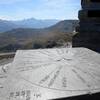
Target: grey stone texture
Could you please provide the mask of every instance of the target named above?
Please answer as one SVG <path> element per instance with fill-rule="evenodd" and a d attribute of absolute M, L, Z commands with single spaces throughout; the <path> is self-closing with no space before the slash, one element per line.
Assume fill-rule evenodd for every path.
<path fill-rule="evenodd" d="M 81 0 L 81 4 L 82 8 L 79 12 L 78 16 L 80 21 L 79 22 L 79 26 L 77 26 L 76 31 L 79 33 L 77 34 L 73 37 L 73 47 L 79 46 L 77 47 L 83 46 L 81 47 L 86 47 L 95 51 L 100 52 L 100 0 Z"/>

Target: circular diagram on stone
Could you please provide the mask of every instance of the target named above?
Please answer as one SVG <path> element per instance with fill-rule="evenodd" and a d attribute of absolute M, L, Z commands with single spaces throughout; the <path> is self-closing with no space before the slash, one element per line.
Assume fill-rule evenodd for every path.
<path fill-rule="evenodd" d="M 52 49 L 26 50 L 20 50 L 18 51 L 14 60 L 13 65 L 14 66 L 11 72 L 13 74 L 15 74 L 22 79 L 34 85 L 41 87 L 55 90 L 60 91 L 87 91 L 100 90 L 100 69 L 99 67 L 100 63 L 99 58 L 100 60 L 100 55 L 88 49 L 82 48 L 64 48 L 58 49 L 54 48 L 56 49 Z"/>

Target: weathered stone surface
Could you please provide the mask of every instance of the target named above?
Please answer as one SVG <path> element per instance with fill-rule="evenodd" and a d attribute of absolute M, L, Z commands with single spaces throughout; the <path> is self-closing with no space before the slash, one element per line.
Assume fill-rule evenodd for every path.
<path fill-rule="evenodd" d="M 48 49 L 28 50 L 21 50 L 17 51 L 16 55 L 13 62 L 12 63 L 9 68 L 6 82 L 4 82 L 4 89 L 3 87 L 0 93 L 0 97 L 5 98 L 0 100 L 51 100 L 57 98 L 63 98 L 88 94 L 92 94 L 100 92 L 100 54 L 97 53 L 85 48 L 59 48 L 55 48 L 53 49 Z"/>
<path fill-rule="evenodd" d="M 74 36 L 73 41 L 73 46 L 80 46 L 89 48 L 98 52 L 100 52 L 100 15 L 99 17 L 100 13 L 100 2 L 99 2 L 92 0 L 82 0 L 81 5 L 82 3 L 82 10 L 79 11 L 79 21 L 80 19 L 78 30 L 77 29 L 78 33 L 78 34 Z"/>

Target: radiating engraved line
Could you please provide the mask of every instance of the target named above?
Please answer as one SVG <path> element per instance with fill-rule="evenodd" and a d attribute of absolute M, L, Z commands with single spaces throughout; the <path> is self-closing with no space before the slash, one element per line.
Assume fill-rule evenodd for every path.
<path fill-rule="evenodd" d="M 35 70 L 39 68 L 43 67 L 54 64 L 52 63 L 46 63 L 44 64 L 40 65 L 42 64 L 38 65 L 36 65 L 24 67 L 20 67 L 16 69 L 19 73 L 19 71 L 24 71 Z"/>
<path fill-rule="evenodd" d="M 48 56 L 52 56 L 47 53 L 43 51 L 39 51 L 39 52 Z"/>
<path fill-rule="evenodd" d="M 55 81 L 59 74 L 62 67 L 59 67 L 59 68 L 55 73 L 52 79 L 51 78 L 49 85 L 48 83 L 48 87 L 51 87 Z"/>
<path fill-rule="evenodd" d="M 88 91 L 86 92 L 96 90 L 100 90 L 100 88 L 88 89 L 76 89 L 78 90 L 74 89 L 66 89 L 66 90 L 54 88 L 49 87 L 40 85 L 36 83 L 34 83 L 20 76 L 19 77 L 19 78 L 25 81 L 34 86 L 34 85 L 44 88 L 53 90 L 51 89 L 55 90 L 60 91 L 66 91 L 73 92 L 71 91 L 76 92 L 74 91 L 78 92 L 77 91 L 83 92 L 81 91 Z M 10 73 L 9 75 L 10 75 L 14 77 L 15 76 Z M 15 77 L 16 79 L 16 76 Z"/>
<path fill-rule="evenodd" d="M 97 73 L 92 72 L 92 73 L 89 72 L 91 70 L 92 71 L 94 69 L 89 69 L 87 66 L 86 69 L 87 67 L 89 71 L 87 72 L 88 71 L 85 71 L 79 67 L 75 66 L 72 66 L 68 65 L 71 67 L 75 68 L 79 70 L 85 74 L 89 75 L 90 76 L 94 79 L 100 81 L 100 79 L 96 79 L 96 77 L 100 78 L 100 75 Z M 66 63 L 65 65 L 67 65 Z M 85 66 L 84 65 L 84 67 L 85 67 Z M 90 68 L 91 68 L 91 67 L 90 66 Z M 95 71 L 96 71 L 96 70 L 95 69 Z"/>
<path fill-rule="evenodd" d="M 98 67 L 95 62 L 92 62 L 91 63 L 89 61 L 87 62 L 86 59 L 80 59 L 80 61 L 79 62 L 87 65 L 87 67 L 90 67 L 90 68 L 92 67 L 93 68 L 95 66 L 95 68 L 100 68 L 99 64 Z M 95 65 L 93 66 L 93 65 Z M 95 63 L 95 64 L 94 64 Z"/>
<path fill-rule="evenodd" d="M 50 60 L 54 60 L 54 57 L 53 56 L 48 54 L 41 51 L 39 52 L 49 57 Z"/>
<path fill-rule="evenodd" d="M 94 79 L 96 80 L 98 80 L 94 77 L 97 76 L 97 74 L 93 73 L 91 73 L 88 71 L 89 72 L 82 70 L 84 69 L 82 69 L 78 67 L 74 66 L 75 68 L 86 74 L 90 76 Z M 100 74 L 98 77 L 100 78 Z M 93 74 L 94 74 L 96 75 L 94 76 Z M 99 79 L 98 81 L 100 81 Z"/>
<path fill-rule="evenodd" d="M 91 71 L 98 77 L 100 77 L 100 74 L 96 74 L 99 73 L 100 73 L 99 66 L 97 68 L 96 64 L 95 66 L 91 65 L 87 65 L 86 69 L 87 68 L 90 72 Z M 96 73 L 95 74 L 95 72 L 96 72 Z"/>
<path fill-rule="evenodd" d="M 93 67 L 88 68 L 87 66 L 88 74 L 89 74 L 94 78 L 95 78 L 95 76 L 99 78 L 100 78 L 100 74 L 97 73 L 100 73 L 100 71 L 97 71 L 100 69 L 95 70 L 94 68 L 93 70 Z M 95 65 L 95 67 L 96 67 L 96 66 Z M 90 73 L 90 72 L 91 72 L 92 73 Z M 99 79 L 99 81 L 100 81 L 100 80 Z"/>
<path fill-rule="evenodd" d="M 58 65 L 54 70 L 47 75 L 41 80 L 40 80 L 39 84 L 42 84 L 50 78 L 50 75 L 54 73 L 57 68 L 58 70 Z"/>
<path fill-rule="evenodd" d="M 77 67 L 77 66 L 71 66 L 70 64 L 69 66 L 77 69 L 80 70 L 82 72 L 92 77 L 95 78 L 95 76 L 91 73 L 89 71 L 88 72 L 83 70 L 83 69 L 80 68 L 80 67 Z M 100 75 L 97 74 L 96 75 L 98 75 L 98 77 L 100 77 Z M 68 65 L 68 64 L 65 63 L 65 65 Z M 87 66 L 86 68 L 90 69 Z M 94 73 L 95 74 L 95 73 Z"/>
<path fill-rule="evenodd" d="M 77 76 L 80 80 L 88 86 L 89 89 L 91 86 L 90 84 L 86 84 L 88 83 L 84 80 L 85 79 L 81 77 L 80 74 L 79 75 L 75 69 L 72 69 L 72 70 Z"/>
<path fill-rule="evenodd" d="M 50 53 L 53 53 L 47 50 L 45 50 L 45 54 L 47 51 L 48 55 Z"/>
<path fill-rule="evenodd" d="M 45 51 L 51 55 L 49 56 L 53 56 L 56 55 L 54 56 L 58 55 L 53 52 L 47 51 L 47 50 Z"/>

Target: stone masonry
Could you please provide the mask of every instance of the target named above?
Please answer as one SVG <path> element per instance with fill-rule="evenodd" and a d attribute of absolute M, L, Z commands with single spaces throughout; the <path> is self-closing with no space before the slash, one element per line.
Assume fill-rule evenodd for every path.
<path fill-rule="evenodd" d="M 76 31 L 78 32 L 73 38 L 73 47 L 86 47 L 95 51 L 100 52 L 100 0 L 81 0 L 81 4 L 82 8 L 79 12 L 78 16 L 80 21 L 79 24 L 79 26 L 77 26 Z"/>

